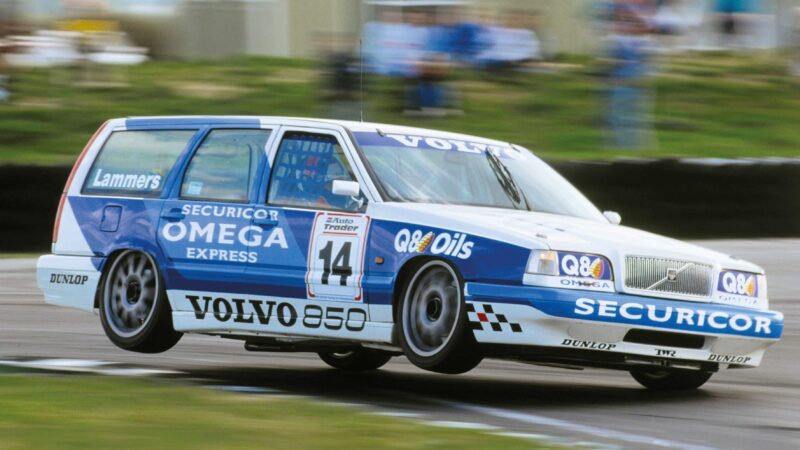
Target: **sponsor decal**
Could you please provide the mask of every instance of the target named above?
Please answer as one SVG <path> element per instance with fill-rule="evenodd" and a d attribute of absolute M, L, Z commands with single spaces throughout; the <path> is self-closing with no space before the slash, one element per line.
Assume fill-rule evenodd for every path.
<path fill-rule="evenodd" d="M 429 250 L 431 254 L 451 256 L 461 259 L 467 259 L 471 257 L 474 243 L 468 239 L 468 234 L 458 233 L 441 232 L 437 234 L 431 231 L 424 233 L 420 230 L 401 229 L 396 235 L 394 241 L 395 250 L 400 253 L 424 253 Z"/>
<path fill-rule="evenodd" d="M 91 183 L 92 188 L 128 189 L 131 190 L 155 190 L 160 187 L 162 179 L 161 175 L 147 174 L 113 173 L 106 172 L 104 173 L 102 169 L 98 169 Z"/>
<path fill-rule="evenodd" d="M 361 223 L 356 223 L 356 218 L 360 216 L 333 215 L 326 215 L 322 228 L 322 233 L 337 233 L 335 232 L 343 233 L 357 233 L 361 227 Z"/>
<path fill-rule="evenodd" d="M 559 260 L 559 274 L 563 276 L 585 278 L 599 280 L 611 280 L 611 272 L 610 265 L 606 259 L 601 256 L 566 252 L 558 252 Z"/>
<path fill-rule="evenodd" d="M 655 304 L 647 304 L 643 302 L 622 302 L 611 300 L 596 300 L 588 298 L 577 298 L 573 312 L 576 317 L 644 324 L 655 326 L 663 326 L 694 331 L 722 332 L 768 336 L 772 335 L 772 319 L 763 315 L 758 315 L 741 312 L 731 312 L 719 309 L 707 309 L 699 307 L 680 307 L 668 305 L 661 307 Z"/>
<path fill-rule="evenodd" d="M 563 339 L 560 345 L 578 348 L 609 351 L 610 351 L 616 348 L 618 346 L 616 344 L 572 339 Z"/>
<path fill-rule="evenodd" d="M 454 151 L 477 154 L 484 153 L 488 151 L 501 158 L 518 159 L 522 158 L 518 151 L 506 146 L 499 146 L 476 142 L 472 142 L 456 139 L 399 134 L 387 134 L 382 137 L 375 133 L 357 133 L 358 138 L 360 145 L 380 145 L 446 151 Z"/>
<path fill-rule="evenodd" d="M 185 295 L 185 296 L 192 306 L 195 318 L 199 320 L 215 320 L 222 323 L 256 324 L 286 328 L 301 326 L 308 329 L 346 330 L 354 332 L 362 331 L 365 327 L 367 319 L 367 312 L 361 308 L 350 308 L 315 305 L 311 304 L 303 307 L 303 317 L 299 316 L 297 310 L 293 304 L 285 301 L 267 300 L 244 298 L 228 298 L 217 296 Z"/>
<path fill-rule="evenodd" d="M 252 323 L 258 322 L 262 325 L 268 325 L 275 320 L 285 327 L 292 327 L 297 321 L 297 313 L 293 305 L 287 302 L 282 302 L 236 298 L 229 299 L 222 297 L 218 297 L 191 295 L 186 295 L 186 299 L 190 302 L 194 310 L 195 318 L 199 320 L 205 320 L 207 316 L 212 317 L 220 322 Z"/>
<path fill-rule="evenodd" d="M 604 291 L 613 291 L 613 286 L 610 281 L 606 281 L 582 279 L 566 278 L 560 278 L 559 282 L 563 288 L 582 289 Z"/>
<path fill-rule="evenodd" d="M 477 304 L 469 302 L 466 305 L 469 325 L 471 330 L 478 331 L 508 332 L 517 333 L 521 333 L 522 329 L 521 324 L 510 322 L 504 314 L 495 313 L 492 304 Z"/>
<path fill-rule="evenodd" d="M 766 301 L 757 298 L 734 295 L 719 294 L 711 301 L 716 303 L 734 306 L 738 306 L 752 308 L 766 308 Z"/>
<path fill-rule="evenodd" d="M 560 251 L 556 253 L 557 272 L 552 275 L 538 277 L 536 284 L 557 288 L 606 292 L 614 292 L 613 274 L 610 263 L 603 256 Z"/>
<path fill-rule="evenodd" d="M 186 259 L 249 263 L 257 263 L 259 252 L 247 250 L 254 247 L 288 249 L 284 228 L 277 226 L 266 229 L 259 226 L 249 225 L 251 219 L 261 219 L 278 220 L 278 214 L 276 210 L 248 207 L 188 204 L 182 206 L 181 211 L 187 218 L 186 220 L 164 223 L 160 231 L 161 237 L 168 242 L 186 244 L 185 255 Z M 234 219 L 240 222 L 226 222 L 225 219 Z"/>
<path fill-rule="evenodd" d="M 424 253 L 433 241 L 434 236 L 435 236 L 433 232 L 427 232 L 420 240 L 415 247 L 414 247 L 417 253 Z"/>
<path fill-rule="evenodd" d="M 249 220 L 254 219 L 260 220 L 269 219 L 278 221 L 279 215 L 278 211 L 262 208 L 221 205 L 203 204 L 186 204 L 182 206 L 181 211 L 184 215 L 194 217 L 218 218 L 241 219 Z"/>
<path fill-rule="evenodd" d="M 324 328 L 333 331 L 344 329 L 355 332 L 362 331 L 365 326 L 367 318 L 367 312 L 361 308 L 323 307 L 316 305 L 307 305 L 304 309 L 304 315 L 302 323 L 304 327 L 312 329 Z"/>
<path fill-rule="evenodd" d="M 58 273 L 52 273 L 49 280 L 51 284 L 83 285 L 87 282 L 89 277 L 86 275 L 81 275 Z"/>
<path fill-rule="evenodd" d="M 721 292 L 741 296 L 754 297 L 758 297 L 758 288 L 757 275 L 755 274 L 736 271 L 722 271 L 719 278 L 717 289 Z"/>
<path fill-rule="evenodd" d="M 363 295 L 361 284 L 363 278 L 366 243 L 371 217 L 360 215 L 321 212 L 316 215 L 311 234 L 308 257 L 308 266 L 306 276 L 307 295 L 309 299 L 323 299 L 341 301 L 362 301 Z"/>
<path fill-rule="evenodd" d="M 720 363 L 737 364 L 745 364 L 749 362 L 752 358 L 748 356 L 732 355 L 711 354 L 707 360 Z"/>

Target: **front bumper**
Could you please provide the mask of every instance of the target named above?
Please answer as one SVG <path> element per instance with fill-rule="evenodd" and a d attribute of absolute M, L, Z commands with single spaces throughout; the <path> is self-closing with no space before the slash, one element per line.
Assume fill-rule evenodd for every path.
<path fill-rule="evenodd" d="M 638 356 L 650 361 L 692 361 L 753 368 L 760 364 L 765 349 L 779 339 L 783 331 L 784 322 L 782 313 L 724 305 L 652 298 L 640 296 L 526 286 L 507 286 L 469 282 L 465 288 L 469 322 L 479 343 L 542 348 L 561 349 L 561 353 L 573 355 L 588 351 L 629 355 L 632 362 Z"/>

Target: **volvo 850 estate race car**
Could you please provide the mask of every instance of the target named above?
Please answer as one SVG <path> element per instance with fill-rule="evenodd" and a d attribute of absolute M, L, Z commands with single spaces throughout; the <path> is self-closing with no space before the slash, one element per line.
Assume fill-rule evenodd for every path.
<path fill-rule="evenodd" d="M 762 268 L 739 259 L 619 225 L 619 214 L 602 213 L 565 180 L 525 148 L 484 138 L 388 125 L 270 117 L 155 117 L 110 120 L 98 130 L 78 159 L 63 192 L 54 229 L 52 253 L 38 260 L 38 282 L 48 303 L 98 312 L 107 337 L 122 349 L 150 353 L 167 351 L 187 332 L 241 340 L 249 351 L 315 351 L 330 366 L 350 370 L 374 370 L 401 353 L 420 368 L 442 373 L 464 373 L 487 357 L 574 368 L 593 367 L 629 370 L 642 385 L 656 389 L 697 388 L 719 369 L 759 366 L 766 348 L 781 337 L 784 316 L 768 309 L 767 285 Z"/>

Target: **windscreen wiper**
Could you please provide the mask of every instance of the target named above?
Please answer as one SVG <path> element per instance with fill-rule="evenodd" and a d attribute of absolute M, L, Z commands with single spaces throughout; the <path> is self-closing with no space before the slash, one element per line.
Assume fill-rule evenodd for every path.
<path fill-rule="evenodd" d="M 485 153 L 495 176 L 506 194 L 516 209 L 521 209 L 530 210 L 527 200 L 522 192 L 517 185 L 507 167 L 503 164 L 501 160 L 488 149 Z M 523 208 L 517 208 L 520 204 L 524 206 Z"/>

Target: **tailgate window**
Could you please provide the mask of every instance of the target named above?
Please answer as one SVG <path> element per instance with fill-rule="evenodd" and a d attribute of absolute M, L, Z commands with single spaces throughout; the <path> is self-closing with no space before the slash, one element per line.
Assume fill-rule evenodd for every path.
<path fill-rule="evenodd" d="M 105 143 L 94 163 L 85 181 L 82 193 L 100 195 L 149 197 L 158 197 L 163 189 L 167 175 L 196 132 L 195 130 L 143 130 L 139 131 L 122 131 L 114 132 Z"/>

